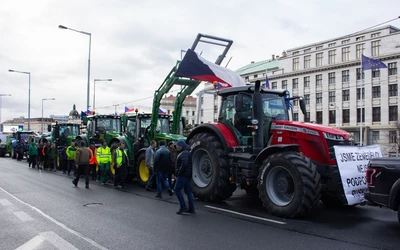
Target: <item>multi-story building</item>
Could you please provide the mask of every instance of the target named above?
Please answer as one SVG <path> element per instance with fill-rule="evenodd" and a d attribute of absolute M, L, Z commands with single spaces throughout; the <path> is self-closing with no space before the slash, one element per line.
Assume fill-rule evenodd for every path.
<path fill-rule="evenodd" d="M 31 118 L 30 121 L 30 130 L 38 133 L 42 133 L 42 129 L 44 133 L 47 133 L 47 126 L 52 123 L 54 122 L 53 118 L 45 118 L 45 116 L 42 120 L 42 118 Z M 21 118 L 13 118 L 12 120 L 8 120 L 3 122 L 4 132 L 7 133 L 11 133 L 16 131 L 11 131 L 11 130 L 7 128 L 11 128 L 11 129 L 20 127 L 24 130 L 28 130 L 28 119 L 23 117 L 19 117 Z"/>
<path fill-rule="evenodd" d="M 182 112 L 182 117 L 185 117 L 186 119 L 187 124 L 195 125 L 196 115 L 196 104 L 197 100 L 196 98 L 191 96 L 187 96 L 184 101 L 183 103 Z M 169 96 L 164 98 L 163 98 L 160 103 L 160 108 L 166 112 L 168 114 L 172 115 L 174 108 L 176 97 L 172 95 Z"/>
<path fill-rule="evenodd" d="M 279 69 L 267 73 L 272 88 L 288 89 L 292 95 L 304 96 L 307 106 L 307 112 L 305 116 L 300 113 L 298 103 L 294 103 L 293 114 L 293 120 L 306 121 L 311 121 L 321 124 L 339 127 L 352 133 L 356 142 L 360 142 L 360 127 L 362 127 L 363 135 L 363 144 L 380 144 L 384 154 L 389 155 L 398 154 L 399 147 L 398 140 L 399 121 L 398 68 L 400 61 L 400 30 L 392 26 L 387 26 L 336 38 L 287 50 L 279 60 Z M 379 60 L 386 64 L 389 68 L 362 71 L 360 62 L 362 54 Z"/>

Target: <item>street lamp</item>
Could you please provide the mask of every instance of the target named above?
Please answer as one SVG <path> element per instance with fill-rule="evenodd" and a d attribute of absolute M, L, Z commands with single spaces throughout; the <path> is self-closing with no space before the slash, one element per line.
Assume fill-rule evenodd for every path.
<path fill-rule="evenodd" d="M 94 94 L 92 95 L 94 95 L 93 100 L 93 110 L 95 110 L 95 91 L 96 81 L 112 81 L 112 79 L 94 79 L 94 91 L 93 89 Z"/>
<path fill-rule="evenodd" d="M 79 33 L 84 34 L 89 36 L 89 49 L 88 66 L 88 71 L 87 88 L 87 110 L 89 110 L 89 101 L 90 83 L 90 63 L 91 45 L 91 33 L 86 32 L 77 30 L 70 28 L 67 27 L 62 25 L 57 26 L 61 29 L 66 29 L 74 31 Z"/>
<path fill-rule="evenodd" d="M 55 100 L 55 98 L 43 98 L 42 101 L 42 116 L 41 131 L 42 135 L 44 131 L 43 130 L 43 122 L 44 124 L 43 117 L 43 102 L 46 100 Z"/>
<path fill-rule="evenodd" d="M 119 106 L 119 104 L 113 105 L 115 108 L 115 112 L 114 114 L 115 116 L 117 112 L 116 109 L 117 111 L 117 106 Z"/>
<path fill-rule="evenodd" d="M 331 107 L 335 107 L 337 109 L 338 113 L 338 125 L 340 125 L 336 127 L 340 127 L 341 126 L 340 121 L 340 111 L 339 107 L 335 104 L 330 104 Z"/>
<path fill-rule="evenodd" d="M 2 97 L 5 96 L 11 96 L 11 94 L 0 94 L 0 125 L 1 123 L 1 117 L 2 103 Z"/>
<path fill-rule="evenodd" d="M 28 74 L 29 76 L 28 93 L 28 130 L 30 130 L 30 94 L 31 90 L 30 86 L 31 80 L 31 73 L 29 72 L 18 71 L 9 69 L 9 72 L 20 73 L 24 74 Z"/>

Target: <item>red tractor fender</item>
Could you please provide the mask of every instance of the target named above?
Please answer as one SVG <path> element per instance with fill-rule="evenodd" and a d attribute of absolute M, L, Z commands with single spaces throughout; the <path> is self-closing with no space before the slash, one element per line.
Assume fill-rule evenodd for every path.
<path fill-rule="evenodd" d="M 259 168 L 264 160 L 270 155 L 275 153 L 287 151 L 292 151 L 299 152 L 299 145 L 295 144 L 278 144 L 276 145 L 270 146 L 263 149 L 257 156 L 255 160 L 254 165 L 257 167 L 255 168 Z"/>
<path fill-rule="evenodd" d="M 192 131 L 187 138 L 186 141 L 189 142 L 196 134 L 203 133 L 207 132 L 215 135 L 220 141 L 223 144 L 224 148 L 231 148 L 239 145 L 237 138 L 235 136 L 231 130 L 225 125 L 221 123 L 214 123 L 210 124 L 206 123 L 208 124 L 202 124 L 198 126 L 194 129 Z"/>

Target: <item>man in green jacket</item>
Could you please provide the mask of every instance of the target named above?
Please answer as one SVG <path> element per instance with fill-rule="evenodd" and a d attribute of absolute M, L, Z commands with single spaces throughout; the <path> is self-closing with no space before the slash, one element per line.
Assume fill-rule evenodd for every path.
<path fill-rule="evenodd" d="M 77 147 L 75 146 L 75 142 L 71 142 L 71 145 L 69 147 L 68 146 L 66 151 L 68 162 L 67 161 L 68 167 L 68 174 L 69 176 L 72 169 L 74 170 L 74 175 L 75 177 L 77 173 L 75 165 L 75 159 Z"/>
<path fill-rule="evenodd" d="M 110 169 L 111 157 L 111 153 L 110 149 L 107 145 L 107 142 L 103 140 L 102 143 L 102 147 L 99 147 L 97 150 L 97 154 L 96 156 L 98 164 L 98 175 L 97 180 L 100 180 L 100 176 L 102 184 L 105 184 L 107 181 L 107 174 Z"/>
<path fill-rule="evenodd" d="M 29 161 L 29 166 L 30 168 L 32 164 L 32 168 L 35 168 L 36 166 L 37 150 L 37 148 L 35 142 L 32 142 L 30 146 L 28 151 Z"/>
<path fill-rule="evenodd" d="M 51 160 L 50 165 L 50 170 L 55 171 L 56 171 L 58 163 L 57 165 L 57 148 L 55 143 L 54 142 L 51 144 L 50 153 L 49 151 L 50 162 Z"/>

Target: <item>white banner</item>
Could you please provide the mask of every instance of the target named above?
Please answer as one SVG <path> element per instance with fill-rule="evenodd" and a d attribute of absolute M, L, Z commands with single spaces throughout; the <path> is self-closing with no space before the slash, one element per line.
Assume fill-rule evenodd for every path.
<path fill-rule="evenodd" d="M 366 180 L 366 172 L 368 163 L 370 159 L 378 157 L 382 157 L 381 149 L 379 145 L 374 145 L 370 146 L 365 146 L 361 147 L 353 146 L 334 146 L 335 153 L 338 166 L 341 177 L 342 182 L 344 191 L 348 204 L 348 205 L 352 205 L 361 203 L 365 201 L 364 195 L 364 191 L 368 188 Z"/>

